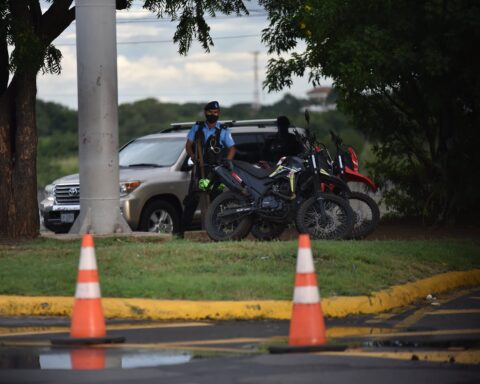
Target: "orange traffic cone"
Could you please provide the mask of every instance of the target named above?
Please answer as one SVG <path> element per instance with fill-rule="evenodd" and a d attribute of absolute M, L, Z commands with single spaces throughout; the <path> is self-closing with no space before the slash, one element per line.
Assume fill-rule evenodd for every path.
<path fill-rule="evenodd" d="M 125 341 L 125 337 L 121 336 L 112 337 L 106 335 L 106 326 L 101 301 L 101 297 L 93 237 L 89 234 L 84 234 L 82 242 L 74 305 L 71 321 L 70 338 L 51 339 L 51 343 L 55 345 L 87 344 L 110 343 L 120 343 Z"/>
<path fill-rule="evenodd" d="M 106 328 L 101 301 L 101 297 L 93 237 L 89 234 L 85 234 L 83 237 L 80 258 L 79 269 L 77 279 L 74 308 L 71 323 L 71 331 L 70 336 L 74 338 L 102 338 L 106 336 Z"/>
<path fill-rule="evenodd" d="M 320 298 L 313 261 L 309 235 L 300 233 L 297 260 L 295 286 L 294 290 L 292 315 L 290 324 L 289 341 L 289 346 L 307 346 L 322 345 L 326 343 L 326 335 L 323 314 L 320 302 Z"/>

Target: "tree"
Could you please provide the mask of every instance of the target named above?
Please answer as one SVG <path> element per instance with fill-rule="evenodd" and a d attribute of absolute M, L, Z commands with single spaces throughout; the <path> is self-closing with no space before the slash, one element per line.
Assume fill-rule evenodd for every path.
<path fill-rule="evenodd" d="M 269 90 L 277 90 L 292 84 L 292 75 L 307 75 L 314 84 L 323 76 L 331 77 L 338 92 L 338 106 L 351 116 L 355 125 L 360 128 L 375 145 L 374 150 L 377 159 L 372 168 L 377 178 L 383 181 L 387 202 L 404 215 L 421 215 L 425 218 L 437 222 L 464 219 L 466 214 L 479 214 L 479 206 L 474 179 L 471 172 L 480 166 L 480 157 L 475 155 L 479 145 L 480 101 L 480 58 L 474 54 L 480 45 L 480 2 L 469 0 L 400 0 L 396 1 L 368 0 L 360 2 L 353 0 L 321 0 L 276 2 L 271 0 L 260 0 L 269 13 L 270 25 L 264 32 L 263 39 L 268 45 L 270 53 L 284 54 L 297 47 L 298 42 L 303 41 L 307 47 L 302 52 L 292 53 L 289 57 L 270 60 L 265 85 Z"/>
<path fill-rule="evenodd" d="M 73 0 L 49 0 L 50 7 L 43 13 L 40 4 L 40 0 L 0 0 L 0 189 L 0 239 L 32 238 L 37 236 L 39 231 L 36 173 L 37 137 L 35 110 L 36 88 L 36 77 L 39 72 L 60 73 L 61 53 L 52 43 L 70 24 L 75 18 L 75 7 L 72 7 Z M 213 43 L 209 33 L 210 29 L 204 18 L 205 13 L 213 17 L 218 12 L 228 14 L 248 14 L 242 0 L 194 0 L 187 2 L 180 0 L 145 0 L 143 7 L 155 13 L 159 18 L 167 16 L 178 22 L 174 40 L 179 46 L 179 53 L 186 55 L 194 37 L 198 40 L 207 52 Z M 133 0 L 117 0 L 117 10 L 130 7 Z M 7 46 L 12 46 L 13 50 L 10 54 Z"/>

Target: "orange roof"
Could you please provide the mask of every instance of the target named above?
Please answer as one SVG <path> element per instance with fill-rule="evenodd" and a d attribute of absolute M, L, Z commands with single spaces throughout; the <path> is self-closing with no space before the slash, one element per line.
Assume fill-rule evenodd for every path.
<path fill-rule="evenodd" d="M 316 87 L 306 93 L 308 94 L 323 93 L 327 93 L 331 91 L 332 89 L 332 87 L 326 86 L 324 87 Z"/>

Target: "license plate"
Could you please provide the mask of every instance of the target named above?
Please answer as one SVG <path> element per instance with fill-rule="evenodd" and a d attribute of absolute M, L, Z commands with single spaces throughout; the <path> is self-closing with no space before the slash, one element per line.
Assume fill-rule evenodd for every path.
<path fill-rule="evenodd" d="M 62 223 L 73 223 L 74 221 L 74 213 L 61 213 L 60 218 Z"/>

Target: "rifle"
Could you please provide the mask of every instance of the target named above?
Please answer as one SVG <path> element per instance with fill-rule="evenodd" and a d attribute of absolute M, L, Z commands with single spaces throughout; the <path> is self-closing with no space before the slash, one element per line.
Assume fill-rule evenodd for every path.
<path fill-rule="evenodd" d="M 198 160 L 199 164 L 200 175 L 201 179 L 205 179 L 205 165 L 204 163 L 202 143 L 201 137 L 198 137 L 196 141 L 195 150 L 196 153 L 194 157 Z M 204 191 L 200 191 L 200 200 L 201 220 L 201 224 L 203 230 L 204 226 L 206 212 L 210 202 L 210 198 L 208 193 Z M 199 188 L 197 183 L 196 188 Z M 204 135 L 199 135 L 202 136 Z M 197 182 L 198 183 L 198 179 Z"/>

